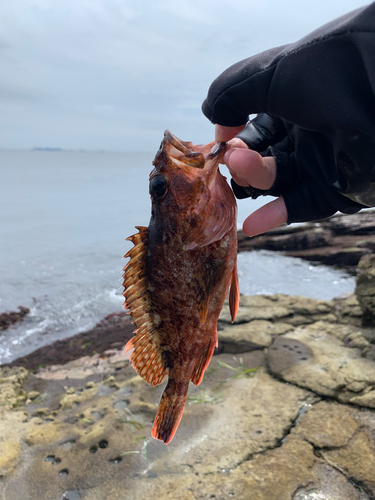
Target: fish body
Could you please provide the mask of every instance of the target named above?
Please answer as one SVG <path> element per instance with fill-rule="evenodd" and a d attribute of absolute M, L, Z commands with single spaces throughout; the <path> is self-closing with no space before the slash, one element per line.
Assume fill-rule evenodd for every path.
<path fill-rule="evenodd" d="M 229 302 L 233 320 L 238 309 L 239 293 L 236 264 L 237 246 L 236 201 L 230 188 L 217 167 L 226 144 L 216 145 L 215 151 L 211 152 L 214 143 L 203 146 L 195 146 L 191 143 L 180 141 L 167 130 L 160 148 L 153 162 L 154 168 L 150 175 L 150 192 L 152 200 L 152 212 L 149 227 L 138 227 L 139 232 L 129 238 L 135 245 L 125 256 L 131 258 L 124 270 L 125 303 L 137 328 L 134 337 L 126 344 L 126 350 L 135 349 L 130 358 L 136 371 L 151 385 L 158 385 L 168 375 L 168 383 L 162 396 L 152 430 L 152 436 L 168 444 L 174 436 L 184 410 L 190 380 L 196 385 L 200 383 L 217 345 L 217 320 L 230 287 Z"/>

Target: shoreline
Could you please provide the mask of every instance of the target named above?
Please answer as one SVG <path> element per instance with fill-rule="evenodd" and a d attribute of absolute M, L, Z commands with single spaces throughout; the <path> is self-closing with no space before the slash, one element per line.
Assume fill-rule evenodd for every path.
<path fill-rule="evenodd" d="M 277 228 L 261 235 L 250 238 L 245 235 L 242 230 L 238 230 L 238 251 L 269 250 L 288 256 L 326 265 L 344 270 L 354 275 L 358 264 L 362 256 L 375 252 L 375 210 L 366 210 L 355 214 L 349 215 L 337 214 L 328 219 L 296 225 Z"/>
<path fill-rule="evenodd" d="M 115 350 L 121 348 L 133 336 L 133 332 L 135 328 L 131 321 L 131 317 L 125 312 L 113 313 L 105 317 L 93 328 L 85 332 L 77 334 L 62 340 L 59 340 L 35 350 L 29 354 L 18 358 L 9 363 L 0 365 L 0 367 L 22 367 L 31 371 L 37 371 L 38 369 L 53 365 L 62 365 L 85 356 L 103 355 L 108 350 Z"/>
<path fill-rule="evenodd" d="M 242 231 L 238 231 L 239 252 L 264 249 L 292 257 L 296 257 L 342 269 L 352 274 L 356 274 L 356 269 L 360 258 L 375 251 L 375 210 L 368 210 L 354 215 L 336 215 L 327 220 L 295 226 L 282 227 L 256 237 L 250 238 L 246 237 Z M 108 350 L 117 349 L 120 345 L 124 345 L 131 337 L 134 330 L 130 317 L 125 312 L 113 313 L 105 317 L 93 329 L 51 343 L 1 366 L 22 366 L 30 370 L 34 371 L 43 366 L 62 364 L 78 359 L 83 355 L 87 356 L 102 355 Z M 20 306 L 18 312 L 4 313 L 0 315 L 3 319 L 4 329 L 23 319 L 27 313 L 27 309 Z"/>

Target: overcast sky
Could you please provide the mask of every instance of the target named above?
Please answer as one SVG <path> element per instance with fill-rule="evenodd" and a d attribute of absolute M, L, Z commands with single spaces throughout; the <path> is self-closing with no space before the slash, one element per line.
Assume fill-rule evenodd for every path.
<path fill-rule="evenodd" d="M 321 25 L 366 3 L 357 0 L 184 0 L 0 0 L 0 148 L 62 147 L 68 149 L 82 149 L 128 151 L 156 151 L 166 127 L 181 139 L 203 144 L 213 139 L 213 127 L 201 112 L 201 104 L 213 79 L 231 64 L 271 47 L 295 41 Z"/>

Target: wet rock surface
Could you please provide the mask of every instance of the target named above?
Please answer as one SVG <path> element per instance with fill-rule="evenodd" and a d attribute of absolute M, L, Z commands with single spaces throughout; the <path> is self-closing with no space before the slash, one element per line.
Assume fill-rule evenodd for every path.
<path fill-rule="evenodd" d="M 3 330 L 7 329 L 11 326 L 23 320 L 23 319 L 30 311 L 29 309 L 23 306 L 18 306 L 19 311 L 15 311 L 5 312 L 0 314 L 0 331 Z"/>
<path fill-rule="evenodd" d="M 365 326 L 375 326 L 375 254 L 368 254 L 361 259 L 358 265 L 357 278 L 356 295 L 360 304 L 363 313 L 362 320 L 362 324 Z"/>
<path fill-rule="evenodd" d="M 33 352 L 10 363 L 9 366 L 21 366 L 33 371 L 45 366 L 53 364 L 63 364 L 75 359 L 79 359 L 83 356 L 89 356 L 97 354 L 101 354 L 110 349 L 119 349 L 132 337 L 134 329 L 130 316 L 124 311 L 120 313 L 114 313 L 107 316 L 92 329 L 69 338 L 57 341 L 49 345 L 40 348 Z"/>
<path fill-rule="evenodd" d="M 152 388 L 136 375 L 120 346 L 61 364 L 40 368 L 33 373 L 20 366 L 0 367 L 0 499 L 5 500 L 29 499 L 104 500 L 157 498 L 161 499 L 226 499 L 230 498 L 258 500 L 369 500 L 375 498 L 375 328 L 362 325 L 362 309 L 355 295 L 330 301 L 324 301 L 280 295 L 241 297 L 239 315 L 232 326 L 226 305 L 219 321 L 219 346 L 200 387 L 190 387 L 186 409 L 176 436 L 168 446 L 151 438 L 151 427 L 164 386 Z"/>
<path fill-rule="evenodd" d="M 277 228 L 262 235 L 249 238 L 240 230 L 238 234 L 239 244 L 239 251 L 247 251 L 264 249 L 282 252 L 283 254 L 342 268 L 354 273 L 359 260 L 364 256 L 375 251 L 375 210 L 366 210 L 350 216 L 341 214 L 336 215 L 328 219 L 314 223 L 309 223 L 302 225 Z"/>

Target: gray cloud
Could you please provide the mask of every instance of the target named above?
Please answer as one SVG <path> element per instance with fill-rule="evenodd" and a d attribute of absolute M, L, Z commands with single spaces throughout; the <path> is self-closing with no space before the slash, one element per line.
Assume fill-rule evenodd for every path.
<path fill-rule="evenodd" d="M 313 0 L 307 4 L 294 0 L 235 1 L 219 0 L 69 0 L 54 2 L 47 0 L 6 0 L 0 4 L 0 50 L 2 81 L 0 111 L 3 132 L 0 147 L 24 147 L 57 145 L 67 148 L 130 150 L 152 150 L 158 145 L 164 129 L 168 127 L 183 139 L 204 142 L 212 139 L 213 129 L 201 113 L 200 106 L 213 79 L 227 67 L 237 61 L 270 47 L 294 41 L 326 22 L 361 5 L 358 0 Z"/>

